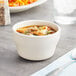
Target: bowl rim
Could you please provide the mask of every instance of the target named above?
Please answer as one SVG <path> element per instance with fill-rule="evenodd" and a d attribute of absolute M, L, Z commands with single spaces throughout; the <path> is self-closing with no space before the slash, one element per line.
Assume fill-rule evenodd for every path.
<path fill-rule="evenodd" d="M 28 8 L 36 6 L 41 4 L 47 1 L 48 0 L 39 0 L 35 2 L 27 5 L 14 7 L 8 7 L 11 9 L 22 9 L 20 8 L 24 9 L 22 8 Z"/>
<path fill-rule="evenodd" d="M 45 20 L 25 20 L 27 21 L 22 21 L 17 23 L 14 25 L 13 25 L 12 29 L 14 33 L 20 36 L 33 38 L 37 38 L 50 37 L 56 35 L 57 35 L 57 33 L 61 32 L 61 27 L 57 24 L 56 23 Z M 45 22 L 51 24 L 56 25 L 58 29 L 55 33 L 49 35 L 41 36 L 31 36 L 22 34 L 16 31 L 15 27 L 18 25 L 22 24 L 26 22 L 31 22 L 29 21 L 36 22 L 34 21 L 38 22 L 36 21 L 41 22 Z"/>

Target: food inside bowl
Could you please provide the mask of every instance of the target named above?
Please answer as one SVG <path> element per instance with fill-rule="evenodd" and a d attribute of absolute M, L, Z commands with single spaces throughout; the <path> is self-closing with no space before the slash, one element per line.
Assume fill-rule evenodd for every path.
<path fill-rule="evenodd" d="M 36 2 L 38 0 L 8 0 L 9 4 L 10 7 L 14 7 L 26 5 Z"/>
<path fill-rule="evenodd" d="M 26 35 L 39 36 L 43 36 L 52 34 L 56 32 L 54 29 L 46 25 L 29 25 L 31 26 L 27 26 L 19 28 L 16 30 L 18 32 Z"/>

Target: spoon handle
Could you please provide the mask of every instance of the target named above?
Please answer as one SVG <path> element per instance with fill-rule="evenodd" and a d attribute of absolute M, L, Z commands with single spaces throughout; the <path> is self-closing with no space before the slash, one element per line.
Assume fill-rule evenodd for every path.
<path fill-rule="evenodd" d="M 51 72 L 46 75 L 47 76 L 58 76 L 59 73 L 69 65 L 72 64 L 73 61 L 69 61 L 69 62 L 63 65 L 58 68 L 57 68 Z"/>

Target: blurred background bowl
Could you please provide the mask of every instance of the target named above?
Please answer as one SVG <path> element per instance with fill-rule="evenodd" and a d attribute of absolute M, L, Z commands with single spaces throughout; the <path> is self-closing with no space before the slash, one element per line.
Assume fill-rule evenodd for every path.
<path fill-rule="evenodd" d="M 34 3 L 22 6 L 14 7 L 10 7 L 10 12 L 13 13 L 24 11 L 29 9 L 40 5 L 46 2 L 48 0 L 39 0 L 35 2 Z"/>

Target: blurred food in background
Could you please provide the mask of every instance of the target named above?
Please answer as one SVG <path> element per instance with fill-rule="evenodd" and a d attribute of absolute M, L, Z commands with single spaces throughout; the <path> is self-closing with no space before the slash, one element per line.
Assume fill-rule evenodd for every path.
<path fill-rule="evenodd" d="M 9 1 L 9 5 L 10 7 L 14 7 L 26 5 L 36 2 L 38 0 L 7 0 Z"/>

